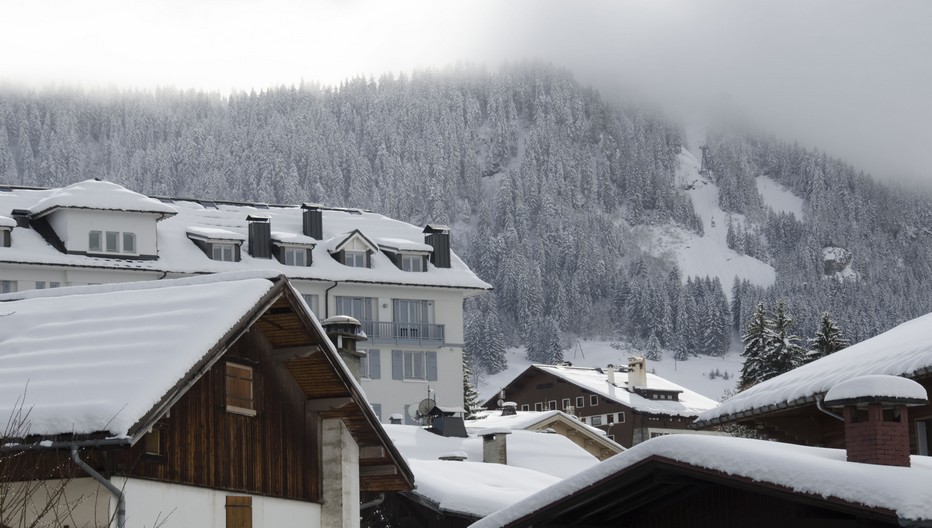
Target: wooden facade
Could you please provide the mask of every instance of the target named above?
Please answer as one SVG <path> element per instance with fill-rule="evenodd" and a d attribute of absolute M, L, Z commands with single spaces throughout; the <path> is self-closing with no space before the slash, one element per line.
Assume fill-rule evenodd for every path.
<path fill-rule="evenodd" d="M 760 528 L 806 527 L 813 528 L 867 528 L 900 526 L 895 513 L 881 508 L 871 508 L 835 499 L 798 493 L 783 487 L 709 470 L 654 456 L 621 470 L 590 486 L 556 500 L 526 516 L 506 524 L 508 528 L 566 526 L 644 528 L 716 528 L 726 526 L 752 526 Z"/>
<path fill-rule="evenodd" d="M 589 424 L 606 431 L 608 437 L 624 447 L 629 447 L 650 438 L 649 429 L 655 428 L 670 429 L 686 429 L 693 418 L 667 415 L 641 413 L 626 405 L 574 384 L 560 377 L 535 367 L 531 366 L 504 387 L 506 400 L 517 403 L 519 410 L 559 410 L 569 412 L 564 404 L 567 400 L 572 408 L 572 413 Z M 497 396 L 485 404 L 486 408 L 497 409 Z M 596 416 L 600 417 L 601 424 L 593 424 L 592 418 Z M 576 405 L 579 400 L 583 405 Z"/>

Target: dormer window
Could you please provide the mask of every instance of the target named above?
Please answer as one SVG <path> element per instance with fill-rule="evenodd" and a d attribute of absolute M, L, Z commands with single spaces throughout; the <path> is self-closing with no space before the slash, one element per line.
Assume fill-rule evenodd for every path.
<path fill-rule="evenodd" d="M 296 266 L 307 267 L 307 249 L 294 247 L 284 247 L 285 264 L 291 266 Z"/>
<path fill-rule="evenodd" d="M 220 261 L 233 262 L 235 261 L 235 247 L 233 244 L 223 243 L 211 243 L 212 257 L 211 255 L 212 260 Z"/>
<path fill-rule="evenodd" d="M 362 268 L 367 267 L 366 262 L 366 251 L 349 250 L 344 250 L 344 264 L 351 267 L 360 267 Z"/>
<path fill-rule="evenodd" d="M 136 237 L 135 233 L 127 232 L 105 231 L 90 231 L 88 235 L 88 253 L 110 253 L 114 254 L 118 253 L 133 254 L 137 254 Z"/>
<path fill-rule="evenodd" d="M 414 272 L 420 272 L 424 270 L 424 257 L 420 255 L 409 255 L 403 254 L 401 257 L 402 269 L 403 271 Z"/>

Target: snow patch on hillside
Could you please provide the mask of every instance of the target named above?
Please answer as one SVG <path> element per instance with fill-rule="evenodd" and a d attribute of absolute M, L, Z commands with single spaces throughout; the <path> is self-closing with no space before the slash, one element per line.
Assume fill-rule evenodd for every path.
<path fill-rule="evenodd" d="M 722 399 L 726 392 L 734 390 L 740 373 L 742 361 L 738 350 L 733 350 L 722 357 L 693 357 L 686 361 L 674 361 L 672 351 L 665 351 L 662 361 L 648 361 L 647 371 L 717 401 Z M 627 365 L 627 358 L 636 355 L 644 355 L 646 351 L 626 343 L 615 343 L 604 341 L 581 341 L 572 349 L 564 351 L 564 359 L 571 362 L 574 366 L 593 367 L 604 367 L 609 364 L 618 365 Z M 525 348 L 513 348 L 506 351 L 508 369 L 497 374 L 483 376 L 479 381 L 478 391 L 481 396 L 481 403 L 496 396 L 498 391 L 530 366 L 533 363 L 525 358 Z"/>
<path fill-rule="evenodd" d="M 718 207 L 718 186 L 699 174 L 700 162 L 690 152 L 683 150 L 679 156 L 679 165 L 676 175 L 676 184 L 690 196 L 696 212 L 702 221 L 705 233 L 701 237 L 678 226 L 670 225 L 647 228 L 639 243 L 643 250 L 657 257 L 674 259 L 679 267 L 684 281 L 688 276 L 719 277 L 726 295 L 730 296 L 730 289 L 735 277 L 766 288 L 775 283 L 776 273 L 772 266 L 747 255 L 741 255 L 728 248 L 726 239 L 729 221 L 743 224 L 745 219 L 740 215 L 726 213 Z"/>
<path fill-rule="evenodd" d="M 785 187 L 770 178 L 766 176 L 758 176 L 756 180 L 758 191 L 763 199 L 763 202 L 770 207 L 776 212 L 783 212 L 792 214 L 799 221 L 803 221 L 803 212 L 804 200 L 798 197 Z"/>

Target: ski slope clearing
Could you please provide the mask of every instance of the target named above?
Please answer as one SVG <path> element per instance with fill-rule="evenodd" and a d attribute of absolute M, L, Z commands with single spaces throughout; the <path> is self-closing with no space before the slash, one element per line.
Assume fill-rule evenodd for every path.
<path fill-rule="evenodd" d="M 790 213 L 799 221 L 803 221 L 803 212 L 804 200 L 795 195 L 785 187 L 766 176 L 757 176 L 756 181 L 758 191 L 763 199 L 763 202 L 776 212 Z"/>

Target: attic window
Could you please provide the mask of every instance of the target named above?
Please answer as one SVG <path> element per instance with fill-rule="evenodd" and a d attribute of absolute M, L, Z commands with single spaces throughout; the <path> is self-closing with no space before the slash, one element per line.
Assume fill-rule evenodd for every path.
<path fill-rule="evenodd" d="M 401 267 L 403 271 L 414 272 L 419 272 L 423 271 L 423 264 L 424 258 L 420 255 L 407 255 L 403 254 L 401 257 Z"/>
<path fill-rule="evenodd" d="M 152 430 L 147 433 L 144 438 L 144 453 L 150 455 L 163 455 L 161 429 L 157 427 L 153 427 Z"/>
<path fill-rule="evenodd" d="M 296 266 L 307 267 L 307 256 L 308 252 L 306 248 L 288 247 L 284 248 L 284 264 L 291 266 Z"/>
<path fill-rule="evenodd" d="M 225 243 L 211 243 L 212 260 L 231 262 L 235 261 L 235 249 L 233 244 Z"/>
<path fill-rule="evenodd" d="M 357 250 L 344 250 L 344 263 L 346 266 L 363 268 L 367 267 L 366 262 L 366 252 Z"/>
<path fill-rule="evenodd" d="M 226 409 L 228 412 L 252 416 L 256 416 L 253 385 L 253 370 L 251 367 L 232 363 L 226 363 Z"/>
<path fill-rule="evenodd" d="M 131 232 L 100 231 L 89 231 L 88 238 L 88 253 L 120 253 L 137 254 L 136 234 Z"/>

